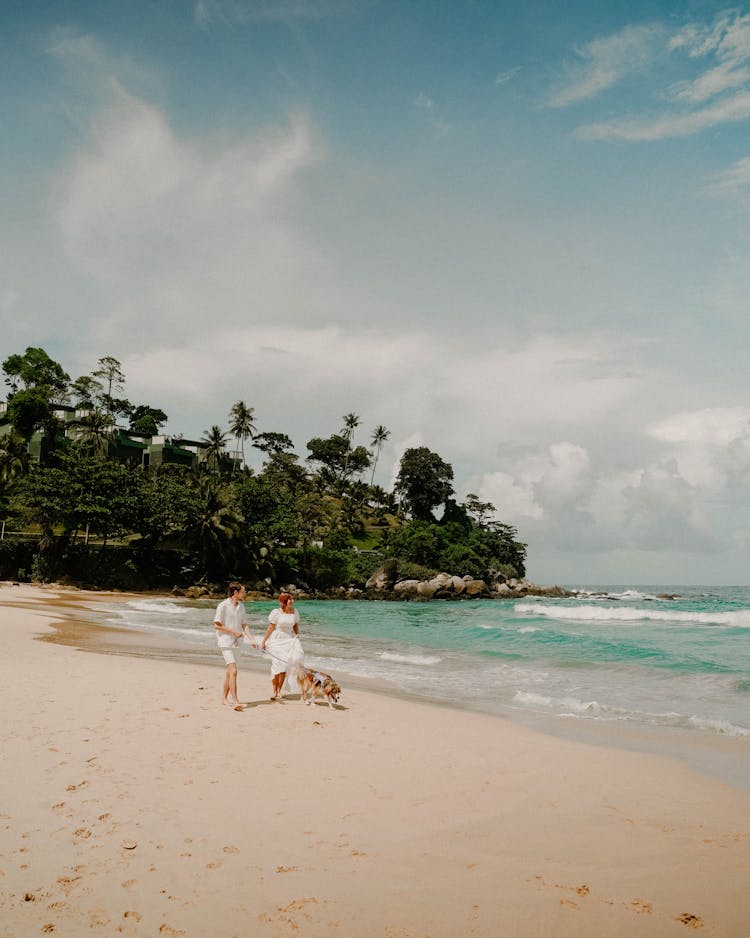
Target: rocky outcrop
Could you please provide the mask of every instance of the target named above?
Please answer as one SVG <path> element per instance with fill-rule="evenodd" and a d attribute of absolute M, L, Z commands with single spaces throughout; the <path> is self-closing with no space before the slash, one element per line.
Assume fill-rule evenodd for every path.
<path fill-rule="evenodd" d="M 366 590 L 374 589 L 380 591 L 393 589 L 397 578 L 398 564 L 395 559 L 388 559 L 370 576 L 365 585 Z"/>
<path fill-rule="evenodd" d="M 496 571 L 488 581 L 468 575 L 463 576 L 442 572 L 428 580 L 397 579 L 398 565 L 396 560 L 388 560 L 377 569 L 368 580 L 362 598 L 383 598 L 417 600 L 471 598 L 517 599 L 529 595 L 556 597 L 574 596 L 576 594 L 557 586 L 541 586 L 521 578 L 508 578 Z"/>
<path fill-rule="evenodd" d="M 210 596 L 211 594 L 210 590 L 204 586 L 191 586 L 184 591 L 184 596 L 189 599 L 198 599 Z"/>
<path fill-rule="evenodd" d="M 412 579 L 397 581 L 393 587 L 393 593 L 400 598 L 421 599 L 444 598 L 455 598 L 459 596 L 471 597 L 488 596 L 490 592 L 485 581 L 468 576 L 460 577 L 446 573 L 440 573 L 431 579 L 423 581 Z"/>

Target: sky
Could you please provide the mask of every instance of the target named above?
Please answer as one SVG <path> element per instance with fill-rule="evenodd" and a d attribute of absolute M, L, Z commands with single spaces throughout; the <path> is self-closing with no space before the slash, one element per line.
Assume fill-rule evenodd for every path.
<path fill-rule="evenodd" d="M 240 399 L 255 408 L 257 430 L 290 434 L 302 459 L 309 439 L 339 431 L 348 412 L 361 417 L 353 442 L 368 445 L 376 425 L 388 428 L 375 479 L 390 488 L 405 448 L 425 445 L 453 466 L 458 500 L 475 492 L 528 544 L 528 577 L 543 584 L 747 584 L 750 555 L 750 407 L 747 347 L 750 275 L 750 6 L 708 2 L 485 0 L 135 0 L 113 3 L 30 1 L 0 8 L 0 355 L 42 346 L 73 378 L 93 372 L 100 357 L 112 355 L 123 364 L 126 398 L 161 408 L 170 416 L 166 431 L 198 439 Z"/>

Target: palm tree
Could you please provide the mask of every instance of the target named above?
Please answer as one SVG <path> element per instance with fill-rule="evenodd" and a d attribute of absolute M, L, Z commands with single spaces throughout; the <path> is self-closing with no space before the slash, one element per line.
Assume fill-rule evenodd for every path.
<path fill-rule="evenodd" d="M 370 486 L 372 486 L 374 480 L 374 476 L 381 448 L 383 444 L 390 436 L 390 432 L 382 425 L 378 425 L 374 431 L 371 440 L 372 445 L 375 447 L 375 453 L 372 470 Z"/>
<path fill-rule="evenodd" d="M 240 534 L 241 518 L 237 511 L 228 504 L 226 492 L 218 480 L 204 475 L 197 478 L 192 511 L 185 532 L 187 542 L 196 550 L 205 574 L 216 574 L 229 554 L 233 542 Z"/>
<path fill-rule="evenodd" d="M 30 463 L 30 458 L 26 441 L 16 431 L 12 431 L 0 439 L 0 482 L 6 485 L 14 480 L 23 476 L 27 473 Z"/>
<path fill-rule="evenodd" d="M 350 413 L 343 416 L 344 426 L 342 429 L 342 434 L 346 440 L 350 441 L 353 430 L 360 425 L 360 419 L 355 413 Z"/>
<path fill-rule="evenodd" d="M 96 457 L 103 459 L 107 457 L 109 450 L 109 444 L 112 438 L 112 417 L 99 410 L 94 410 L 80 420 L 76 441 L 79 447 L 87 453 Z"/>
<path fill-rule="evenodd" d="M 360 419 L 355 413 L 350 413 L 343 416 L 344 426 L 341 432 L 343 437 L 347 442 L 348 446 L 343 473 L 343 477 L 341 481 L 343 482 L 348 473 L 348 467 L 352 448 L 351 445 L 351 438 L 353 430 L 360 424 Z"/>
<path fill-rule="evenodd" d="M 204 436 L 200 441 L 205 451 L 205 460 L 207 468 L 215 472 L 219 471 L 221 464 L 225 457 L 226 446 L 227 442 L 227 435 L 218 425 L 214 425 L 207 431 L 205 431 Z"/>
<path fill-rule="evenodd" d="M 245 458 L 244 443 L 247 438 L 252 439 L 256 432 L 256 427 L 253 422 L 254 418 L 254 408 L 248 406 L 241 400 L 234 403 L 231 408 L 229 413 L 230 423 L 229 430 L 233 434 L 240 445 L 242 456 L 242 464 L 245 465 Z"/>

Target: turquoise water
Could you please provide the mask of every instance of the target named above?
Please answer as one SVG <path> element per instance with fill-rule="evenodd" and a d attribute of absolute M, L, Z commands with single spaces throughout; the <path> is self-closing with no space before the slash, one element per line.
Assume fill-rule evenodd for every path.
<path fill-rule="evenodd" d="M 750 587 L 714 588 L 660 586 L 643 588 L 591 587 L 574 599 L 529 598 L 515 601 L 404 602 L 300 601 L 301 635 L 308 664 L 334 674 L 345 687 L 347 675 L 382 680 L 402 692 L 491 712 L 521 711 L 560 719 L 677 727 L 698 732 L 750 738 Z M 215 603 L 165 599 L 142 599 L 92 610 L 111 623 L 169 635 L 176 651 L 216 653 L 212 621 Z M 247 603 L 252 631 L 262 635 L 267 614 L 275 603 Z M 247 648 L 248 658 L 259 654 Z"/>

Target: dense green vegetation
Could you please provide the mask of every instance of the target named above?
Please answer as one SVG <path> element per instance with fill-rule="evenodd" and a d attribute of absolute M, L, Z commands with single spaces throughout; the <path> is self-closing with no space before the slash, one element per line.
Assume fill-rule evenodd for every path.
<path fill-rule="evenodd" d="M 28 348 L 24 354 L 12 355 L 1 364 L 8 389 L 6 414 L 0 416 L 0 518 L 5 520 L 6 540 L 0 542 L 0 575 L 55 580 L 66 577 L 94 586 L 133 588 L 223 581 L 236 576 L 257 587 L 293 582 L 316 591 L 343 585 L 363 586 L 368 576 L 387 557 L 397 558 L 403 575 L 426 576 L 441 571 L 490 579 L 495 573 L 523 576 L 526 550 L 512 526 L 490 520 L 496 509 L 471 494 L 463 505 L 454 501 L 453 468 L 426 446 L 405 450 L 392 493 L 373 483 L 377 459 L 389 433 L 382 424 L 373 430 L 369 447 L 354 440 L 360 417 L 347 413 L 337 433 L 307 441 L 307 459 L 301 462 L 288 435 L 275 431 L 258 432 L 253 408 L 238 400 L 229 408 L 226 431 L 217 424 L 206 430 L 191 465 L 165 464 L 148 467 L 121 459 L 118 444 L 155 435 L 168 419 L 161 409 L 120 398 L 126 382 L 119 362 L 111 356 L 100 359 L 94 372 L 74 380 L 40 348 Z M 265 456 L 261 468 L 254 471 L 244 464 L 247 442 Z M 62 404 L 78 408 L 73 419 L 69 406 L 64 423 L 59 415 Z M 36 532 L 35 540 L 11 536 L 16 532 Z M 236 454 L 227 452 L 230 439 L 235 440 Z"/>

